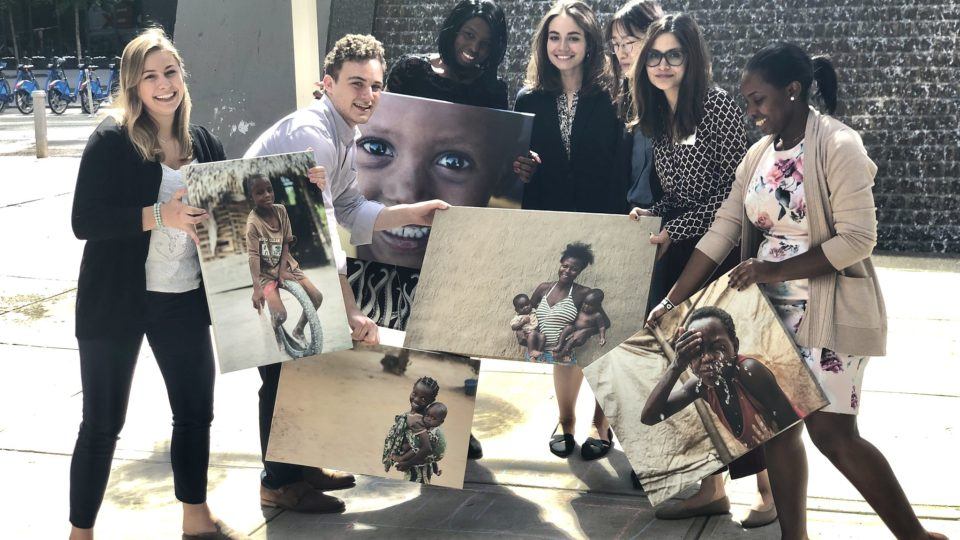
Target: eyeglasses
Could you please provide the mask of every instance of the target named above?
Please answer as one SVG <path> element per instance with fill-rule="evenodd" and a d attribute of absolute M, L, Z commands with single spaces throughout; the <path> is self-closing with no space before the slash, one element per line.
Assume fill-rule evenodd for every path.
<path fill-rule="evenodd" d="M 683 50 L 678 48 L 674 48 L 664 53 L 654 49 L 649 50 L 645 63 L 649 67 L 658 67 L 665 58 L 668 65 L 675 67 L 683 65 L 685 61 L 685 54 Z"/>
<path fill-rule="evenodd" d="M 625 54 L 630 54 L 635 46 L 639 43 L 639 40 L 633 40 L 618 42 L 612 40 L 607 43 L 606 49 L 608 53 L 615 55 L 617 54 L 618 50 L 622 50 Z"/>

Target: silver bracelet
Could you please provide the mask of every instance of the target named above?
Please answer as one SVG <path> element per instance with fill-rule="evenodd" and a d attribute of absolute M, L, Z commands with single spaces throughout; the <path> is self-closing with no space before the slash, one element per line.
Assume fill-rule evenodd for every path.
<path fill-rule="evenodd" d="M 158 202 L 153 205 L 153 212 L 156 224 L 156 228 L 160 228 L 164 226 L 161 211 L 161 203 Z"/>

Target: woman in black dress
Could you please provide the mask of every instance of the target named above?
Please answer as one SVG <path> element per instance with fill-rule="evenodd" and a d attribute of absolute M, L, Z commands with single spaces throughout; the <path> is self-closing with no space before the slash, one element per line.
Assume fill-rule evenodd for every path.
<path fill-rule="evenodd" d="M 601 32 L 594 11 L 581 1 L 560 1 L 542 18 L 532 43 L 525 84 L 516 101 L 515 110 L 536 114 L 530 143 L 533 150 L 543 160 L 524 188 L 523 209 L 601 213 L 626 213 L 626 185 L 610 172 L 623 127 L 611 96 L 613 82 L 605 56 Z M 549 445 L 551 452 L 565 458 L 575 450 L 574 432 L 576 402 L 584 374 L 577 365 L 554 365 L 554 379 L 562 434 L 554 436 Z M 611 447 L 612 433 L 598 403 L 593 419 L 599 438 L 590 438 L 582 445 L 581 454 L 584 459 L 596 459 L 605 455 Z"/>
<path fill-rule="evenodd" d="M 504 57 L 507 41 L 507 29 L 503 10 L 492 0 L 460 0 L 443 21 L 437 39 L 438 53 L 414 54 L 402 56 L 389 71 L 386 90 L 390 92 L 469 105 L 502 109 L 508 109 L 507 87 L 504 81 L 498 78 L 497 71 Z"/>

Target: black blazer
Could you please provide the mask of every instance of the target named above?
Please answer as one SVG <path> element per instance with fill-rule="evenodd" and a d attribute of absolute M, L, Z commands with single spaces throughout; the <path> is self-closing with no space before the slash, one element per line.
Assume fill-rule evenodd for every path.
<path fill-rule="evenodd" d="M 157 202 L 162 173 L 161 163 L 143 161 L 123 129 L 111 118 L 106 118 L 88 139 L 80 163 L 72 210 L 72 228 L 77 239 L 86 240 L 79 273 L 76 306 L 76 337 L 85 339 L 125 333 L 139 333 L 144 331 L 144 314 L 146 291 L 145 261 L 148 253 L 150 233 L 142 231 L 142 209 Z M 199 162 L 225 160 L 222 144 L 203 127 L 190 126 L 194 155 Z M 209 322 L 209 313 L 203 313 L 204 318 Z"/>
<path fill-rule="evenodd" d="M 527 209 L 600 213 L 624 213 L 626 206 L 626 186 L 624 176 L 614 174 L 616 154 L 623 128 L 615 107 L 607 93 L 603 92 L 580 96 L 571 131 L 571 157 L 567 159 L 560 132 L 556 101 L 557 93 L 524 89 L 518 94 L 514 111 L 536 114 L 531 139 L 531 149 L 540 155 L 542 162 L 524 190 L 522 208 Z"/>

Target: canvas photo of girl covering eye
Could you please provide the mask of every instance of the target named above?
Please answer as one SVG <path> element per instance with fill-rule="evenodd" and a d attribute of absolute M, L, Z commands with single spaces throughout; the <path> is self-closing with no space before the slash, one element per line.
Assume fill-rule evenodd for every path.
<path fill-rule="evenodd" d="M 642 328 L 655 249 L 646 239 L 660 226 L 656 218 L 643 218 L 638 223 L 620 215 L 583 214 L 502 209 L 454 207 L 436 214 L 431 242 L 406 331 L 405 347 L 444 351 L 476 357 L 586 366 Z"/>
<path fill-rule="evenodd" d="M 308 170 L 314 165 L 312 153 L 296 153 L 188 166 L 184 170 L 191 205 L 206 209 L 210 218 L 197 227 L 201 268 L 222 373 L 350 348 L 351 341 L 331 245 L 331 237 L 319 191 L 308 180 Z"/>
<path fill-rule="evenodd" d="M 466 390 L 465 380 L 477 377 L 473 365 L 466 357 L 407 350 L 409 361 L 401 374 L 390 370 L 380 362 L 385 355 L 397 355 L 399 351 L 391 348 L 358 344 L 357 348 L 284 365 L 281 374 L 267 456 L 272 461 L 326 467 L 409 482 L 459 488 L 463 485 L 469 437 L 475 402 L 475 392 Z"/>
<path fill-rule="evenodd" d="M 793 425 L 828 402 L 768 301 L 756 286 L 741 292 L 731 290 L 725 275 L 686 302 L 667 313 L 656 330 L 642 330 L 584 370 L 584 374 L 615 431 L 652 504 L 658 504 Z"/>

